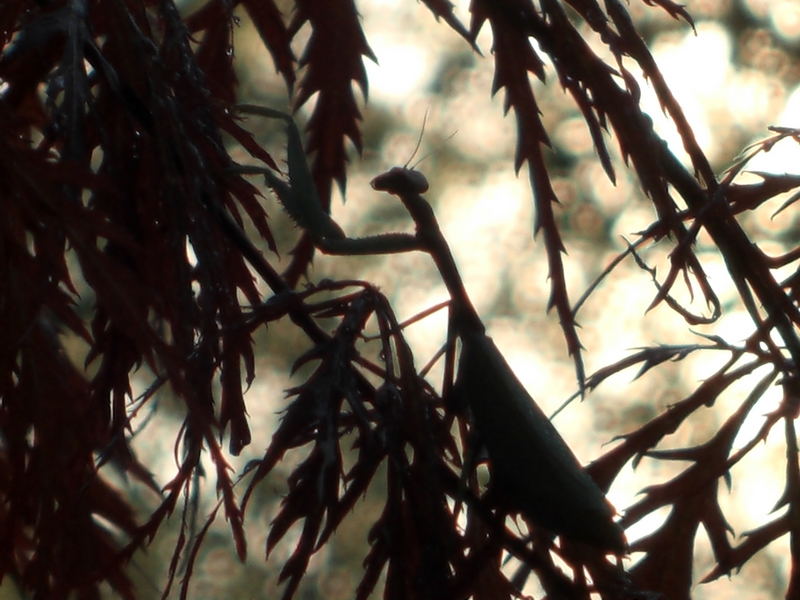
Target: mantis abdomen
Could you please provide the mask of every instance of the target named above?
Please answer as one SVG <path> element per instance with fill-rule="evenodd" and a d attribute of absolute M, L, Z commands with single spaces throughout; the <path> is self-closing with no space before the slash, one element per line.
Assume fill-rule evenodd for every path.
<path fill-rule="evenodd" d="M 612 520 L 614 511 L 602 492 L 582 467 L 559 433 L 521 384 L 491 339 L 483 333 L 462 334 L 462 346 L 456 389 L 472 411 L 475 425 L 491 460 L 492 486 L 513 510 L 518 510 L 534 523 L 560 535 L 620 554 L 625 552 L 626 543 L 622 528 Z"/>

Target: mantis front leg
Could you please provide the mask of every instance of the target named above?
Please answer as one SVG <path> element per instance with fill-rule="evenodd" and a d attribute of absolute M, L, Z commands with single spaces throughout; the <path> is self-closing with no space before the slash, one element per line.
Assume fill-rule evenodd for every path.
<path fill-rule="evenodd" d="M 300 132 L 291 115 L 270 108 L 250 105 L 239 105 L 239 112 L 283 120 L 287 127 L 287 149 L 288 181 L 284 181 L 269 169 L 248 166 L 236 168 L 241 172 L 264 175 L 267 185 L 271 188 L 286 211 L 295 222 L 309 233 L 315 246 L 323 253 L 337 255 L 363 255 L 400 253 L 423 249 L 417 235 L 395 233 L 359 238 L 348 238 L 338 224 L 322 208 L 304 152 Z"/>

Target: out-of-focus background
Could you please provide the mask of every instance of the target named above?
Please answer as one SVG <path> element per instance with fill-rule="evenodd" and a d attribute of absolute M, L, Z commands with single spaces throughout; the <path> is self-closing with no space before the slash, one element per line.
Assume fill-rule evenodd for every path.
<path fill-rule="evenodd" d="M 369 179 L 395 165 L 416 161 L 431 185 L 426 197 L 432 202 L 473 300 L 494 339 L 525 386 L 549 414 L 575 392 L 574 368 L 565 348 L 556 316 L 546 311 L 549 289 L 544 248 L 533 235 L 533 202 L 524 170 L 518 178 L 513 169 L 514 121 L 503 116 L 503 92 L 491 98 L 492 65 L 490 32 L 485 27 L 477 41 L 482 57 L 421 4 L 407 0 L 363 0 L 358 3 L 368 41 L 378 61 L 366 64 L 369 81 L 368 101 L 363 104 L 364 154 L 359 157 L 353 148 L 345 195 L 334 200 L 333 216 L 351 237 L 411 229 L 411 224 L 395 200 L 370 189 Z M 697 29 L 637 0 L 627 6 L 717 173 L 722 172 L 748 144 L 767 135 L 767 125 L 800 126 L 800 4 L 791 0 L 688 0 L 686 4 Z M 552 75 L 547 84 L 536 83 L 538 99 L 553 146 L 549 157 L 568 254 L 565 260 L 571 297 L 575 301 L 631 239 L 655 218 L 618 153 L 616 186 L 606 178 L 580 114 Z M 700 237 L 701 257 L 727 311 L 714 326 L 690 328 L 663 305 L 647 312 L 656 291 L 647 275 L 628 259 L 601 284 L 578 314 L 588 374 L 646 345 L 702 342 L 698 334 L 715 334 L 735 343 L 753 332 L 719 257 Z M 687 393 L 728 357 L 714 361 L 707 354 L 660 367 L 635 380 L 635 368 L 609 378 L 583 401 L 570 404 L 553 421 L 583 462 L 600 453 L 613 436 L 634 429 Z M 293 548 L 290 534 L 265 564 L 262 550 L 266 528 L 285 489 L 284 478 L 296 458 L 290 455 L 258 491 L 248 510 L 249 557 L 245 564 L 238 563 L 225 522 L 217 522 L 208 534 L 191 583 L 192 598 L 271 598 L 280 590 L 276 575 Z M 408 254 L 383 257 L 316 257 L 310 278 L 359 278 L 378 284 L 402 320 L 447 298 L 429 256 Z M 325 549 L 317 554 L 297 598 L 334 600 L 352 598 L 367 548 L 366 525 L 380 507 L 367 496 Z M 724 508 L 737 535 L 765 521 L 782 489 L 783 448 L 767 443 L 737 466 Z M 256 432 L 270 432 L 281 410 L 291 361 L 305 342 L 280 336 L 280 325 L 259 342 L 259 375 L 245 398 Z M 235 54 L 241 83 L 241 101 L 286 109 L 291 102 L 259 38 L 244 13 L 236 32 Z M 775 598 L 783 596 L 788 565 L 786 542 L 781 540 L 749 562 L 740 576 L 694 587 L 693 598 Z M 140 598 L 160 597 L 177 529 L 167 524 L 148 552 L 135 555 L 130 567 Z M 608 496 L 619 509 L 631 504 L 644 486 L 670 479 L 682 466 L 644 459 L 635 471 L 629 465 Z M 791 217 L 769 218 L 770 210 L 742 220 L 749 233 L 766 251 L 779 251 L 783 240 L 796 238 L 797 224 Z M 703 441 L 750 389 L 743 384 L 725 394 L 703 423 L 680 429 L 670 440 L 673 448 Z M 407 329 L 418 366 L 426 363 L 443 343 L 446 315 L 442 310 Z M 172 441 L 177 424 L 159 416 L 169 434 L 148 437 L 139 446 L 143 462 L 156 468 L 157 481 L 167 480 L 174 469 Z M 758 157 L 749 167 L 755 171 L 800 173 L 800 152 L 791 140 Z M 680 153 L 678 138 L 642 79 L 643 102 L 660 134 Z M 286 259 L 296 232 L 265 189 L 280 250 Z M 714 566 L 703 532 L 698 535 L 695 575 L 698 580 Z M 258 141 L 279 157 L 286 141 L 279 127 L 265 127 Z M 779 397 L 767 394 L 742 432 L 743 440 L 760 425 L 759 418 L 775 407 Z M 237 473 L 269 443 L 269 437 L 257 438 L 232 464 Z M 201 525 L 214 505 L 213 486 L 206 486 L 208 495 L 197 499 L 197 519 Z M 642 254 L 652 266 L 667 265 L 667 250 L 655 245 Z M 632 541 L 658 526 L 658 516 L 639 522 L 628 534 Z M 455 2 L 457 16 L 466 21 L 468 1 Z M 442 372 L 434 366 L 429 378 L 438 388 Z M 14 590 L 4 585 L 0 597 L 15 598 Z M 148 507 L 153 499 L 146 495 L 132 500 Z M 184 2 L 180 9 L 189 14 L 198 4 Z"/>

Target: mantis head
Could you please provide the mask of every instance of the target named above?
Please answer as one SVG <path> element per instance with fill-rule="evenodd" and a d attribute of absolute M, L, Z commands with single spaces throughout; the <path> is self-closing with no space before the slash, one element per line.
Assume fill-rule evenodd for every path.
<path fill-rule="evenodd" d="M 371 187 L 378 191 L 385 191 L 392 194 L 400 196 L 412 194 L 420 194 L 428 190 L 429 185 L 427 179 L 421 172 L 405 167 L 393 167 L 388 171 L 375 177 L 371 182 Z"/>
<path fill-rule="evenodd" d="M 413 168 L 428 156 L 426 155 L 409 168 L 409 164 L 419 149 L 424 132 L 428 114 L 426 110 L 421 129 L 416 145 L 410 157 L 402 167 L 394 167 L 382 174 L 375 177 L 371 182 L 371 187 L 377 191 L 384 191 L 401 197 L 421 194 L 427 191 L 429 186 L 426 176 Z"/>

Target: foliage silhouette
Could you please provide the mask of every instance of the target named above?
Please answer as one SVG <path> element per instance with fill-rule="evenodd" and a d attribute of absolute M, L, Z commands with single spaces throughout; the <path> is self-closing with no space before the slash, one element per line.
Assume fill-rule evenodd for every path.
<path fill-rule="evenodd" d="M 775 127 L 771 137 L 753 146 L 721 177 L 717 177 L 626 8 L 620 0 L 473 0 L 468 27 L 457 19 L 449 2 L 425 0 L 424 4 L 473 50 L 480 30 L 491 28 L 495 76 L 489 93 L 503 92 L 516 121 L 516 170 L 527 165 L 536 212 L 535 230 L 544 243 L 549 270 L 549 308 L 555 309 L 582 396 L 611 375 L 640 364 L 640 374 L 694 354 L 727 352 L 730 358 L 695 390 L 632 432 L 624 433 L 586 468 L 599 488 L 607 491 L 625 465 L 648 458 L 691 462 L 676 477 L 647 489 L 632 506 L 621 507 L 620 525 L 626 529 L 664 506 L 672 510 L 661 527 L 631 545 L 641 556 L 627 571 L 603 551 L 564 536 L 557 540 L 526 513 L 515 531 L 506 516 L 519 510 L 496 481 L 484 492 L 474 469 L 481 433 L 455 385 L 452 345 L 441 387 L 432 385 L 418 368 L 389 301 L 370 281 L 343 280 L 298 287 L 315 254 L 312 236 L 300 229 L 288 269 L 278 272 L 275 242 L 259 190 L 230 156 L 232 146 L 247 153 L 259 169 L 281 170 L 234 109 L 239 95 L 232 48 L 237 6 L 252 20 L 296 108 L 314 102 L 305 132 L 311 177 L 323 210 L 329 210 L 334 183 L 344 190 L 348 169 L 346 140 L 362 150 L 361 117 L 352 82 L 368 95 L 364 58 L 374 58 L 352 0 L 296 1 L 288 25 L 273 0 L 208 1 L 186 16 L 169 0 L 141 2 L 68 0 L 12 1 L 0 9 L 0 178 L 3 182 L 0 317 L 5 339 L 0 356 L 1 576 L 12 578 L 36 598 L 98 597 L 105 582 L 122 598 L 136 596 L 125 563 L 156 536 L 169 515 L 181 510 L 181 525 L 163 595 L 168 596 L 184 559 L 180 596 L 186 597 L 194 561 L 220 508 L 241 559 L 246 556 L 245 519 L 251 494 L 291 449 L 303 449 L 303 458 L 288 478 L 288 492 L 266 535 L 267 557 L 292 529 L 300 529 L 293 553 L 281 569 L 285 598 L 294 597 L 315 552 L 324 546 L 378 476 L 385 478 L 384 510 L 371 527 L 363 573 L 355 597 L 368 598 L 379 585 L 385 598 L 507 598 L 519 594 L 531 571 L 550 598 L 688 598 L 691 594 L 694 540 L 701 524 L 709 536 L 716 563 L 704 582 L 729 574 L 788 532 L 792 566 L 785 597 L 800 596 L 800 477 L 794 421 L 798 412 L 797 275 L 779 282 L 777 272 L 800 255 L 796 246 L 781 256 L 766 255 L 747 234 L 738 219 L 800 183 L 797 176 L 761 174 L 760 184 L 734 183 L 751 158 L 787 138 L 800 141 L 800 131 Z M 579 306 L 567 294 L 563 239 L 545 150 L 550 144 L 530 75 L 544 82 L 548 70 L 574 101 L 591 135 L 598 161 L 612 182 L 617 170 L 605 140 L 613 136 L 657 218 L 625 251 L 656 283 L 653 306 L 664 303 L 691 325 L 715 323 L 723 310 L 696 251 L 695 240 L 704 230 L 723 259 L 755 330 L 743 345 L 710 334 L 703 343 L 647 347 L 587 376 L 576 321 Z M 308 379 L 290 391 L 290 402 L 263 456 L 235 476 L 228 462 L 254 440 L 243 394 L 256 376 L 253 332 L 288 319 L 311 345 L 295 362 L 310 369 Z M 754 447 L 782 423 L 786 452 L 785 492 L 775 500 L 784 513 L 732 544 L 717 486 Z M 170 481 L 157 481 L 130 445 L 140 412 L 166 384 L 181 402 L 182 427 L 175 443 L 176 472 Z M 752 390 L 703 444 L 675 450 L 666 438 L 738 382 Z M 681 137 L 690 170 L 673 154 L 642 110 L 634 66 L 646 76 Z M 219 503 L 202 528 L 193 532 L 188 515 L 203 459 L 212 466 Z M 111 467 L 152 489 L 161 500 L 143 520 L 108 477 Z M 745 445 L 733 447 L 744 421 L 772 385 L 782 386 L 783 401 Z M 671 245 L 669 272 L 661 279 L 640 252 L 657 242 Z M 688 12 L 669 0 L 644 0 L 646 4 L 692 26 Z M 700 314 L 675 293 L 681 282 L 700 293 L 709 314 Z M 145 371 L 157 374 L 147 392 L 134 398 L 134 376 Z M 88 347 L 79 363 L 67 346 L 77 338 Z M 309 33 L 298 61 L 292 49 L 301 30 Z M 513 576 L 503 566 L 508 554 L 524 564 Z M 91 299 L 90 315 L 79 306 L 78 287 Z M 353 440 L 356 457 L 346 469 L 343 456 Z"/>

